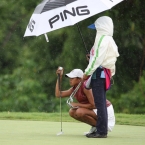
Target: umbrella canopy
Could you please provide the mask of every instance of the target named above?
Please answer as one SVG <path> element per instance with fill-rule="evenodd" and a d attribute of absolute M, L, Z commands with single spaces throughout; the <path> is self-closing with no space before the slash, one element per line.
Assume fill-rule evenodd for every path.
<path fill-rule="evenodd" d="M 44 0 L 35 8 L 34 12 L 31 17 L 28 25 L 25 32 L 24 37 L 27 36 L 38 36 L 54 30 L 59 29 L 64 27 L 73 25 L 87 18 L 104 11 L 110 9 L 114 6 L 124 0 Z"/>

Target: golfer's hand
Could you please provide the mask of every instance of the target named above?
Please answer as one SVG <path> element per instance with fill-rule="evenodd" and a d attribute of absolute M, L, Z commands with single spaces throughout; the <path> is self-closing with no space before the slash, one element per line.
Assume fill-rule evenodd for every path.
<path fill-rule="evenodd" d="M 61 70 L 59 70 L 59 66 L 56 72 L 57 76 L 59 73 L 61 78 L 63 75 L 63 69 Z"/>
<path fill-rule="evenodd" d="M 79 103 L 72 102 L 71 105 L 73 109 L 75 109 L 79 108 Z"/>
<path fill-rule="evenodd" d="M 83 81 L 87 80 L 89 76 L 88 77 L 85 73 L 83 76 Z"/>

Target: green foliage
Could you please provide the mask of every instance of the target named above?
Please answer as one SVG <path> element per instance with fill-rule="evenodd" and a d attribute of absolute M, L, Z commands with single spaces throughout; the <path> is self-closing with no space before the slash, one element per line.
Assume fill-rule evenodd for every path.
<path fill-rule="evenodd" d="M 27 37 L 23 38 L 24 33 L 30 18 L 36 6 L 42 0 L 32 0 L 28 1 L 20 0 L 4 0 L 0 2 L 0 19 L 1 23 L 0 36 L 0 85 L 1 83 L 0 92 L 0 111 L 26 111 L 24 112 L 32 111 L 55 112 L 59 111 L 59 99 L 56 99 L 54 95 L 56 81 L 57 77 L 55 72 L 58 66 L 64 66 L 64 74 L 75 68 L 80 68 L 84 71 L 88 63 L 86 60 L 86 51 L 76 25 L 64 28 L 48 33 L 49 43 L 47 43 L 44 36 L 34 37 Z M 107 93 L 107 97 L 114 105 L 116 112 L 125 112 L 130 113 L 131 107 L 130 109 L 131 104 L 134 104 L 134 108 L 133 113 L 141 113 L 145 112 L 142 105 L 139 104 L 143 102 L 143 98 L 139 89 L 139 79 L 142 75 L 143 70 L 145 70 L 144 58 L 145 54 L 145 34 L 145 22 L 143 18 L 145 14 L 144 7 L 145 4 L 137 0 L 125 0 L 110 10 L 101 13 L 78 23 L 88 50 L 90 50 L 94 42 L 96 32 L 86 28 L 100 16 L 105 15 L 112 17 L 114 24 L 114 38 L 118 46 L 120 56 L 117 61 L 116 68 L 116 74 L 113 79 L 115 83 Z M 62 90 L 69 88 L 68 80 L 64 76 L 62 84 Z M 66 104 L 66 99 L 62 99 L 62 110 L 66 111 L 68 108 Z M 124 109 L 121 107 L 121 103 L 125 103 Z M 128 102 L 126 103 L 122 101 L 127 98 Z M 129 97 L 131 92 L 133 97 Z M 143 79 L 141 83 L 145 83 Z"/>
<path fill-rule="evenodd" d="M 16 70 L 12 75 L 5 75 L 1 78 L 0 79 L 1 88 L 0 91 L 1 100 L 0 105 L 0 111 L 6 110 L 7 111 L 26 111 L 24 112 L 31 111 L 48 111 L 49 109 L 47 105 L 48 105 L 48 102 L 46 102 L 47 98 L 46 94 L 42 92 L 44 92 L 43 88 L 38 81 L 34 80 L 32 77 L 26 78 L 22 76 L 25 76 L 25 70 L 23 69 L 18 69 L 20 70 Z M 21 73 L 21 78 L 20 76 Z"/>
<path fill-rule="evenodd" d="M 114 106 L 116 107 L 116 110 L 119 110 L 124 113 L 137 114 L 144 114 L 145 112 L 145 88 L 144 90 L 145 82 L 145 71 L 144 74 L 140 79 L 140 81 L 136 83 L 134 81 L 134 86 L 132 90 L 131 90 L 127 93 L 126 94 L 122 94 L 119 100 L 119 102 L 118 100 Z"/>

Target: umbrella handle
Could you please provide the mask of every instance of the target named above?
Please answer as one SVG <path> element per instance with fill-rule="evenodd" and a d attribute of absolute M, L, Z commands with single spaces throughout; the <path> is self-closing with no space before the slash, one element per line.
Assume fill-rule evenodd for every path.
<path fill-rule="evenodd" d="M 49 42 L 47 34 L 46 33 L 44 34 L 47 42 Z"/>

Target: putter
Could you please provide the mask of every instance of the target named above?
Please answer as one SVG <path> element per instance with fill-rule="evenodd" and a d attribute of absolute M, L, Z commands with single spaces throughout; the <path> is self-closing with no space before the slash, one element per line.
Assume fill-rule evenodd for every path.
<path fill-rule="evenodd" d="M 57 136 L 61 135 L 62 133 L 63 135 L 62 128 L 62 115 L 61 102 L 61 89 L 60 78 L 60 74 L 58 74 L 58 79 L 59 91 L 60 105 L 60 118 L 61 126 L 61 130 L 58 134 L 57 132 Z M 64 68 L 60 67 L 59 66 L 59 70 L 62 70 Z"/>

